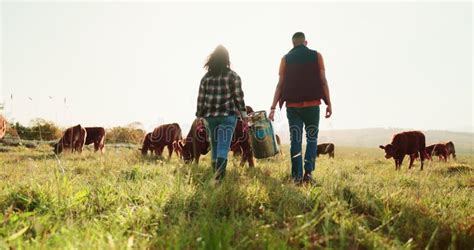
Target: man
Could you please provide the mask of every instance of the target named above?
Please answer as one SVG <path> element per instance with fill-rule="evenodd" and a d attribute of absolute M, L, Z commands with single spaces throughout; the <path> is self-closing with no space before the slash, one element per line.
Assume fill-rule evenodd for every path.
<path fill-rule="evenodd" d="M 320 106 L 322 98 L 327 106 L 325 116 L 328 119 L 332 114 L 332 108 L 330 99 L 329 90 L 326 78 L 324 64 L 321 54 L 306 47 L 307 43 L 304 33 L 298 32 L 293 35 L 292 40 L 294 47 L 291 51 L 282 58 L 279 73 L 279 81 L 275 91 L 270 113 L 269 118 L 273 121 L 277 102 L 280 107 L 286 102 L 287 112 L 287 117 L 289 122 L 291 146 L 290 145 L 291 161 L 292 166 L 291 171 L 293 180 L 298 183 L 313 183 L 312 172 L 315 168 L 317 151 L 317 141 L 319 129 Z M 307 143 L 304 159 L 304 176 L 303 172 L 302 137 L 303 131 L 303 125 L 306 131 Z"/>

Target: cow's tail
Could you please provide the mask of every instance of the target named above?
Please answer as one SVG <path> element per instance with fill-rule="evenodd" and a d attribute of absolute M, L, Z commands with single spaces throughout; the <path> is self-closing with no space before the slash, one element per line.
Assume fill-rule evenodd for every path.
<path fill-rule="evenodd" d="M 81 143 L 80 148 L 80 152 L 82 152 L 83 148 L 84 148 L 87 136 L 87 130 L 85 128 L 81 127 L 80 126 L 82 133 L 83 131 L 83 137 L 79 139 L 82 140 Z"/>
<path fill-rule="evenodd" d="M 431 151 L 430 154 L 427 153 L 426 148 L 426 140 L 424 135 L 423 134 L 421 144 L 421 148 L 420 156 L 421 160 L 428 159 L 430 159 Z M 421 154 L 423 154 L 423 156 L 422 158 Z"/>
<path fill-rule="evenodd" d="M 103 153 L 105 152 L 105 141 L 106 133 L 104 130 L 104 134 L 101 139 L 99 143 L 99 147 L 102 154 Z"/>

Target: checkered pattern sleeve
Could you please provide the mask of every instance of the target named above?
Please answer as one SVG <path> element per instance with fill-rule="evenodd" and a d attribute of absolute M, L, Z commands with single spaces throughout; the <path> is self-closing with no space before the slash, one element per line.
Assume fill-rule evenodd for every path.
<path fill-rule="evenodd" d="M 232 91 L 232 97 L 237 108 L 241 113 L 245 113 L 246 116 L 246 106 L 244 100 L 244 95 L 241 84 L 241 80 L 240 76 L 235 73 L 234 72 L 233 77 L 233 78 L 230 85 L 231 85 Z"/>
<path fill-rule="evenodd" d="M 203 77 L 200 84 L 198 97 L 197 100 L 197 106 L 196 117 L 203 117 L 204 113 L 205 98 L 206 92 L 206 86 L 205 88 L 206 82 L 206 77 Z"/>

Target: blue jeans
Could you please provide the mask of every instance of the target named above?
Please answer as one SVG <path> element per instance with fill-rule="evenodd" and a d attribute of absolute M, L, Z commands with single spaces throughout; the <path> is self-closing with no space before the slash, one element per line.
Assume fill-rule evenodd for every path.
<path fill-rule="evenodd" d="M 205 117 L 207 131 L 210 139 L 211 149 L 211 157 L 212 161 L 216 161 L 218 157 L 219 158 L 227 159 L 234 131 L 236 126 L 237 120 L 237 115 L 229 115 L 231 116 Z"/>
<path fill-rule="evenodd" d="M 306 173 L 310 173 L 315 169 L 317 152 L 317 143 L 319 128 L 320 106 L 314 106 L 312 107 L 297 108 L 291 107 L 287 107 L 287 117 L 289 122 L 291 143 L 290 147 L 291 161 L 292 166 L 291 171 L 293 179 L 300 180 L 303 178 L 303 164 L 302 145 L 303 125 L 305 130 L 307 143 L 304 158 L 304 169 Z"/>

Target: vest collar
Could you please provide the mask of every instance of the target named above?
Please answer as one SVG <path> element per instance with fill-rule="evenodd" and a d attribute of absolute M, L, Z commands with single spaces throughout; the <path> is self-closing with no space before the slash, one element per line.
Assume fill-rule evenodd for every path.
<path fill-rule="evenodd" d="M 290 52 L 301 48 L 308 48 L 303 44 L 296 46 L 290 50 Z"/>

